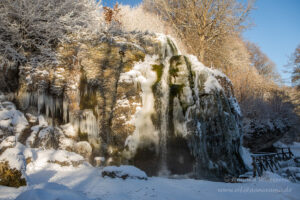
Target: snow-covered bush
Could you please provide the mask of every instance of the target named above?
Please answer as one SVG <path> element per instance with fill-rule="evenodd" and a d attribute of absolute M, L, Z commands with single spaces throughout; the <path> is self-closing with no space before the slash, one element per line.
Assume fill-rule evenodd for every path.
<path fill-rule="evenodd" d="M 108 166 L 102 169 L 102 177 L 118 178 L 127 179 L 127 178 L 134 179 L 146 180 L 148 179 L 146 173 L 143 171 L 133 166 L 126 165 L 122 165 L 118 167 L 116 166 Z"/>
<path fill-rule="evenodd" d="M 56 57 L 54 49 L 59 42 L 64 41 L 76 36 L 80 38 L 85 35 L 100 31 L 103 25 L 100 9 L 101 7 L 93 0 L 49 0 L 45 1 L 27 0 L 0 0 L 0 67 L 16 67 L 21 63 L 30 62 L 34 67 L 42 64 L 55 63 Z"/>

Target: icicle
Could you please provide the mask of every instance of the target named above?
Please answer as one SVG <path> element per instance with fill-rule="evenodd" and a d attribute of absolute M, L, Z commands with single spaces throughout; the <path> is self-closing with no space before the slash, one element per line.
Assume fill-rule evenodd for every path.
<path fill-rule="evenodd" d="M 44 94 L 40 94 L 39 92 L 38 97 L 38 114 L 40 115 L 41 114 L 41 110 L 44 106 Z M 46 109 L 46 113 L 47 117 L 48 115 L 47 111 L 49 110 Z"/>
<path fill-rule="evenodd" d="M 68 106 L 69 106 L 67 100 L 63 100 L 63 119 L 64 123 L 67 123 L 68 121 L 68 111 L 69 113 Z"/>
<path fill-rule="evenodd" d="M 73 126 L 75 131 L 79 132 L 79 131 L 83 134 L 87 134 L 87 137 L 90 144 L 92 144 L 92 146 L 96 148 L 100 148 L 100 143 L 99 130 L 97 118 L 95 116 L 93 112 L 93 110 L 84 110 L 84 111 L 80 116 L 76 116 L 70 115 L 70 121 Z"/>
<path fill-rule="evenodd" d="M 18 95 L 20 96 L 18 96 L 21 107 L 23 110 L 27 109 L 30 105 L 31 94 L 27 92 L 22 92 L 22 93 Z"/>

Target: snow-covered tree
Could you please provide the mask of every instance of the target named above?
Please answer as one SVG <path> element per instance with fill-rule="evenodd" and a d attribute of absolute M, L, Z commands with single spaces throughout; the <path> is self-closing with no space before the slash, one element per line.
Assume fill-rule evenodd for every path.
<path fill-rule="evenodd" d="M 33 66 L 50 63 L 54 63 L 56 59 L 55 52 L 56 45 L 60 42 L 65 41 L 73 37 L 82 37 L 88 33 L 90 34 L 101 30 L 102 22 L 100 10 L 100 6 L 93 0 L 0 0 L 0 67 L 15 67 L 26 62 L 30 62 Z"/>

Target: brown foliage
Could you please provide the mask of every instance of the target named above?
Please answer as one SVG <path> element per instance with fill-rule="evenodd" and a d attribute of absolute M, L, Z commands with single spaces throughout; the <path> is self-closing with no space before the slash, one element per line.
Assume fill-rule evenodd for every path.
<path fill-rule="evenodd" d="M 292 75 L 292 82 L 296 87 L 297 90 L 300 91 L 300 43 L 295 50 L 295 51 L 292 56 L 291 59 L 293 68 Z"/>
<path fill-rule="evenodd" d="M 119 4 L 117 3 L 116 3 L 113 8 L 105 7 L 103 7 L 104 11 L 104 17 L 105 21 L 107 24 L 111 24 L 113 22 L 118 23 L 116 24 L 121 25 L 120 16 L 121 18 L 120 14 L 121 8 L 119 8 Z"/>
<path fill-rule="evenodd" d="M 199 60 L 208 66 L 215 64 L 214 62 L 221 52 L 222 48 L 220 48 L 223 44 L 225 38 L 244 29 L 248 14 L 253 6 L 250 0 L 247 6 L 235 0 L 219 1 L 221 0 L 172 0 L 168 1 L 162 0 L 144 0 L 144 5 L 146 9 L 157 14 L 171 26 L 176 33 L 178 38 L 180 38 L 186 45 L 189 52 L 197 56 Z"/>
<path fill-rule="evenodd" d="M 248 51 L 250 55 L 251 64 L 258 70 L 258 73 L 266 78 L 270 78 L 276 81 L 279 77 L 278 73 L 276 72 L 276 68 L 275 63 L 274 63 L 270 60 L 266 54 L 264 54 L 256 44 L 249 42 L 246 43 L 246 44 Z"/>

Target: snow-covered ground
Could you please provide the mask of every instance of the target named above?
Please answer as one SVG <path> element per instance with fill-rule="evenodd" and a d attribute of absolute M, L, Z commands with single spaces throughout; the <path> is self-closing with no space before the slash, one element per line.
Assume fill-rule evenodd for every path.
<path fill-rule="evenodd" d="M 89 164 L 84 163 L 76 167 L 68 166 L 63 166 L 53 163 L 47 163 L 42 159 L 37 157 L 26 168 L 27 187 L 13 188 L 0 186 L 0 200 L 7 200 L 13 199 L 22 200 L 89 200 L 158 200 L 198 200 L 202 199 L 207 200 L 226 199 L 230 200 L 235 199 L 251 200 L 256 199 L 261 199 L 265 200 L 270 199 L 274 200 L 278 199 L 288 199 L 295 200 L 300 198 L 300 184 L 290 182 L 290 181 L 272 173 L 266 173 L 262 178 L 249 180 L 238 183 L 213 182 L 211 181 L 187 179 L 172 179 L 157 177 L 151 177 L 146 180 L 142 180 L 133 178 L 128 178 L 125 180 L 118 178 L 113 179 L 108 177 L 102 178 L 102 169 L 90 166 Z M 130 167 L 124 167 L 124 170 L 130 173 Z M 36 154 L 44 155 L 41 151 Z M 133 170 L 134 174 L 137 171 Z"/>
<path fill-rule="evenodd" d="M 293 145 L 290 146 L 291 150 L 293 153 L 295 157 L 300 157 L 300 143 L 298 142 L 294 142 Z"/>
<path fill-rule="evenodd" d="M 300 157 L 300 142 L 293 142 L 292 144 L 288 144 L 288 145 L 283 143 L 279 141 L 280 142 L 277 142 L 273 145 L 276 147 L 281 147 L 283 148 L 290 147 L 291 150 L 295 157 Z"/>

